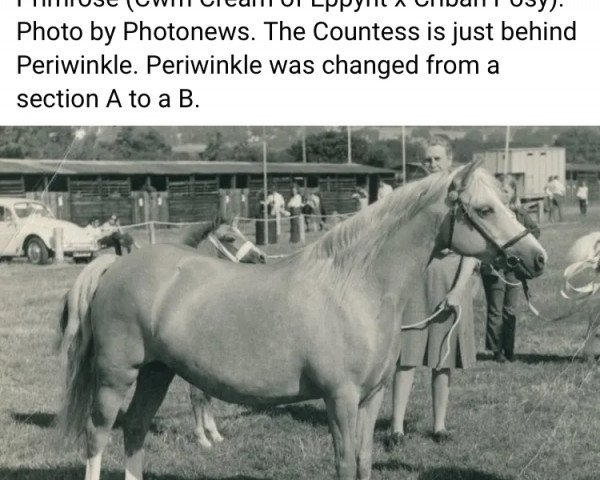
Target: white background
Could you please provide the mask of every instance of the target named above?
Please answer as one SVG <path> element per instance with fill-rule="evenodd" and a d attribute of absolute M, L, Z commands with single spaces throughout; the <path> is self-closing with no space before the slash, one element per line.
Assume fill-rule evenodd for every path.
<path fill-rule="evenodd" d="M 499 8 L 364 8 L 359 12 L 330 12 L 310 7 L 310 0 L 304 0 L 301 8 L 149 8 L 129 12 L 123 0 L 118 8 L 31 8 L 33 0 L 23 0 L 24 7 L 18 9 L 16 0 L 5 0 L 0 18 L 0 125 L 321 125 L 325 124 L 364 125 L 600 125 L 599 17 L 600 3 L 596 0 L 562 0 L 564 7 L 552 13 L 537 13 L 535 8 L 510 8 L 508 0 Z M 430 52 L 441 58 L 476 58 L 484 65 L 490 57 L 501 61 L 501 75 L 456 76 L 401 75 L 383 81 L 375 76 L 329 76 L 318 73 L 308 76 L 190 76 L 180 75 L 94 76 L 16 75 L 17 54 L 27 54 L 40 58 L 94 56 L 118 53 L 143 65 L 146 53 L 170 58 L 220 56 L 246 53 L 265 62 L 267 58 L 313 58 L 317 63 L 338 53 L 347 58 L 409 58 L 417 53 L 423 60 Z M 282 20 L 290 24 L 310 26 L 321 19 L 331 24 L 419 25 L 423 34 L 427 21 L 448 26 L 455 21 L 473 25 L 504 20 L 524 25 L 531 21 L 564 25 L 576 19 L 578 42 L 469 42 L 453 48 L 447 42 L 321 42 L 310 40 L 299 42 L 268 42 L 262 21 Z M 97 42 L 53 42 L 17 41 L 17 20 L 37 20 L 42 24 L 81 24 L 87 34 L 90 20 L 119 26 L 123 20 L 142 21 L 152 25 L 169 23 L 192 25 L 250 25 L 255 42 L 114 42 L 108 48 Z M 176 93 L 179 88 L 194 88 L 201 108 L 187 109 L 101 109 L 97 110 L 17 108 L 16 97 L 19 92 L 49 92 L 67 88 L 73 91 L 95 91 L 106 95 L 113 87 L 127 93 L 131 88 L 155 95 L 162 92 Z"/>

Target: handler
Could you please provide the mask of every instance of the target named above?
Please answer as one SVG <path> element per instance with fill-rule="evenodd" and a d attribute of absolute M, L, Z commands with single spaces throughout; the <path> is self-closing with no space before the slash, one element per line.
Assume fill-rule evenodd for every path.
<path fill-rule="evenodd" d="M 503 363 L 507 360 L 511 362 L 514 361 L 514 354 L 517 300 L 522 286 L 513 272 L 503 270 L 499 272 L 486 264 L 482 264 L 481 272 L 487 303 L 486 340 L 486 349 L 492 351 L 496 362 Z M 514 213 L 518 221 L 528 229 L 537 239 L 540 235 L 540 230 L 538 226 L 521 206 L 517 194 L 516 180 L 509 176 L 503 180 L 503 188 L 507 204 Z"/>
<path fill-rule="evenodd" d="M 453 368 L 467 368 L 474 365 L 476 354 L 473 321 L 473 298 L 476 292 L 479 279 L 473 275 L 479 263 L 475 258 L 459 256 L 449 250 L 444 250 L 433 257 L 427 268 L 421 288 L 416 288 L 410 302 L 402 314 L 402 325 L 415 324 L 430 316 L 441 306 L 447 307 L 432 321 L 422 328 L 403 330 L 401 342 L 402 346 L 393 385 L 393 411 L 391 433 L 386 444 L 390 449 L 404 442 L 404 419 L 417 365 L 431 368 L 432 375 L 431 379 L 433 410 L 433 437 L 436 442 L 444 442 L 451 437 L 445 425 L 448 404 L 451 373 Z M 445 139 L 437 139 L 427 148 L 423 166 L 431 173 L 450 170 L 452 161 L 452 153 Z M 462 313 L 458 325 L 451 331 L 456 319 L 458 305 Z M 449 336 L 450 351 L 446 356 Z"/>

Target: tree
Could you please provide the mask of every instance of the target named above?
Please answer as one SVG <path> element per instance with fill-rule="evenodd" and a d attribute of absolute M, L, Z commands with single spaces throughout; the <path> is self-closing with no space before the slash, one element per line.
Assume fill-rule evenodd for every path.
<path fill-rule="evenodd" d="M 222 161 L 227 159 L 227 154 L 224 143 L 222 135 L 220 131 L 215 131 L 211 136 L 208 141 L 207 146 L 205 151 L 200 154 L 200 159 L 208 161 Z"/>
<path fill-rule="evenodd" d="M 306 137 L 306 150 L 308 162 L 321 163 L 327 162 L 334 163 L 343 163 L 347 162 L 348 156 L 348 148 L 347 133 L 345 129 L 341 131 L 330 130 L 314 134 L 311 134 Z M 368 144 L 365 139 L 357 135 L 352 135 L 352 161 L 359 163 L 366 163 L 368 160 Z M 299 139 L 287 150 L 291 157 L 298 162 L 302 162 L 302 143 Z"/>
<path fill-rule="evenodd" d="M 113 142 L 102 144 L 101 147 L 106 153 L 106 158 L 119 159 L 162 159 L 171 157 L 171 146 L 167 143 L 159 132 L 151 128 L 138 128 L 129 126 L 121 128 Z"/>
<path fill-rule="evenodd" d="M 556 139 L 554 146 L 565 147 L 566 151 L 567 162 L 576 163 L 587 162 L 596 163 L 600 163 L 600 133 L 597 129 L 589 127 L 573 127 L 561 132 Z"/>
<path fill-rule="evenodd" d="M 0 155 L 5 158 L 62 159 L 68 151 L 74 139 L 74 130 L 70 127 L 0 127 Z"/>

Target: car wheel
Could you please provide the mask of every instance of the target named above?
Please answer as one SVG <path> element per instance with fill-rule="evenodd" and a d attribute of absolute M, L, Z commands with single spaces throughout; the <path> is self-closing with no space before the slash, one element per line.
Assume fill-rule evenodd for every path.
<path fill-rule="evenodd" d="M 42 240 L 36 237 L 34 237 L 28 241 L 25 249 L 27 257 L 32 264 L 39 265 L 43 265 L 48 263 L 49 257 L 49 253 L 48 249 Z"/>

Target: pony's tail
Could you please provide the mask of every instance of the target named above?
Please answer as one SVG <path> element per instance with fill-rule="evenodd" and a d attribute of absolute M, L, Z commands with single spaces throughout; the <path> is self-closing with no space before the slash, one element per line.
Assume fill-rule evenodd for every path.
<path fill-rule="evenodd" d="M 64 443 L 77 440 L 84 431 L 90 413 L 96 378 L 94 361 L 90 310 L 90 304 L 102 276 L 117 257 L 113 255 L 103 255 L 87 266 L 80 274 L 71 290 L 66 295 L 61 316 L 59 322 L 59 339 L 57 346 L 64 372 L 64 387 L 63 406 L 58 418 L 59 433 Z"/>

